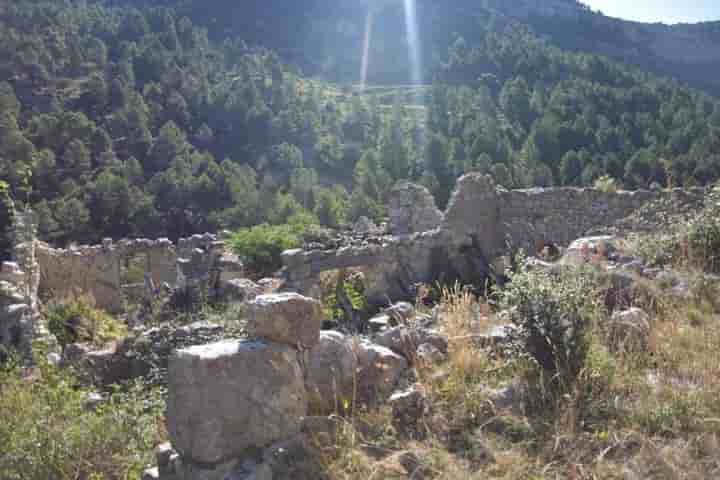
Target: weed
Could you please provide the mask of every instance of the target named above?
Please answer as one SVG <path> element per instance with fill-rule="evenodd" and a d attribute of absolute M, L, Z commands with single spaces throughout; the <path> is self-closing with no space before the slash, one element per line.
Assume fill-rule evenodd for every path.
<path fill-rule="evenodd" d="M 77 298 L 77 299 L 61 302 L 49 305 L 45 312 L 50 332 L 54 334 L 63 349 L 68 344 L 79 342 L 86 342 L 100 345 L 121 338 L 127 333 L 125 325 L 121 321 L 101 310 L 93 307 L 91 301 L 86 298 Z"/>

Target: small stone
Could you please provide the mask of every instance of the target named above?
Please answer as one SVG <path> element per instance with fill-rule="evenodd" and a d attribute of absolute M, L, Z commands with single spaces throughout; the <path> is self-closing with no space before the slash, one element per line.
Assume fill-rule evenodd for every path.
<path fill-rule="evenodd" d="M 145 470 L 142 475 L 142 480 L 159 480 L 160 476 L 158 468 L 150 468 L 146 470 Z"/>
<path fill-rule="evenodd" d="M 327 478 L 321 462 L 320 453 L 304 435 L 297 435 L 291 438 L 272 445 L 263 452 L 263 464 L 267 465 L 272 473 L 271 480 L 321 480 Z"/>
<path fill-rule="evenodd" d="M 171 458 L 175 452 L 174 451 L 170 442 L 166 442 L 159 445 L 155 450 L 155 455 L 158 466 L 161 470 L 170 466 L 171 462 Z"/>
<path fill-rule="evenodd" d="M 407 302 L 399 302 L 386 309 L 385 312 L 386 315 L 390 316 L 393 325 L 399 325 L 408 323 L 412 319 L 415 314 L 415 309 L 413 305 Z"/>
<path fill-rule="evenodd" d="M 51 365 L 58 367 L 62 362 L 62 358 L 60 354 L 56 352 L 51 352 L 46 355 L 47 362 Z"/>
<path fill-rule="evenodd" d="M 97 410 L 100 405 L 105 401 L 104 397 L 100 394 L 96 392 L 91 392 L 86 394 L 84 402 L 84 407 L 86 411 L 93 411 Z"/>
<path fill-rule="evenodd" d="M 392 321 L 390 316 L 386 314 L 381 314 L 371 318 L 368 322 L 368 326 L 372 332 L 380 332 L 387 329 L 392 326 Z"/>

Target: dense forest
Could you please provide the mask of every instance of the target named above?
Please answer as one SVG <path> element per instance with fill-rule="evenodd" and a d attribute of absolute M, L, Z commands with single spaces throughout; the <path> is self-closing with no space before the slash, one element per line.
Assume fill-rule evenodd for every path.
<path fill-rule="evenodd" d="M 311 1 L 277 7 L 276 2 L 233 2 L 226 15 L 237 24 L 218 24 L 220 2 L 117 0 L 103 2 L 0 1 L 0 174 L 16 202 L 30 202 L 38 216 L 41 237 L 59 243 L 135 235 L 176 237 L 197 232 L 300 220 L 338 227 L 364 216 L 380 219 L 388 191 L 397 179 L 411 178 L 428 186 L 444 206 L 458 176 L 471 169 L 489 172 L 504 186 L 589 185 L 606 175 L 631 188 L 706 183 L 720 178 L 720 102 L 710 95 L 599 55 L 563 50 L 530 27 L 487 10 L 468 15 L 442 15 L 442 4 L 431 7 L 437 20 L 424 39 L 427 61 L 423 73 L 433 86 L 383 86 L 361 89 L 346 82 L 359 79 L 358 60 L 362 52 L 362 29 L 370 7 L 374 13 L 373 31 L 393 28 L 398 6 L 388 1 L 391 15 L 383 17 L 379 3 Z M 403 38 L 390 45 L 377 41 L 371 49 L 371 80 L 407 81 L 407 43 Z M 340 32 L 346 43 L 332 41 L 331 32 Z M 316 31 L 305 43 L 297 36 Z"/>

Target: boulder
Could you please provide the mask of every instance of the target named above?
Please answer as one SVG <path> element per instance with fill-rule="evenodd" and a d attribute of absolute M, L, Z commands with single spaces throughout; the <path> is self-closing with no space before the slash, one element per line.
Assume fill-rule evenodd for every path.
<path fill-rule="evenodd" d="M 408 323 L 415 315 L 415 309 L 413 305 L 408 302 L 398 302 L 385 310 L 385 314 L 391 317 L 391 321 L 393 325 L 404 324 Z"/>
<path fill-rule="evenodd" d="M 608 329 L 609 333 L 609 343 L 610 347 L 613 351 L 636 352 L 641 352 L 648 348 L 650 332 L 650 317 L 646 312 L 639 308 L 631 308 L 627 310 L 614 313 L 611 318 Z"/>
<path fill-rule="evenodd" d="M 617 250 L 615 243 L 616 239 L 612 236 L 596 236 L 577 239 L 570 245 L 561 260 L 561 263 L 567 265 L 578 265 L 590 261 L 595 258 L 600 259 L 607 259 L 609 255 Z"/>
<path fill-rule="evenodd" d="M 365 216 L 361 216 L 353 225 L 353 232 L 363 235 L 374 235 L 379 233 L 379 229 L 375 223 Z"/>
<path fill-rule="evenodd" d="M 376 339 L 376 343 L 381 346 L 385 347 L 404 357 L 411 362 L 415 362 L 418 347 L 423 344 L 431 344 L 442 353 L 447 353 L 448 347 L 448 339 L 437 331 L 418 328 L 414 328 L 406 326 L 398 326 L 386 330 L 377 335 Z"/>
<path fill-rule="evenodd" d="M 423 419 L 429 415 L 429 402 L 421 385 L 414 385 L 405 390 L 394 394 L 387 400 L 392 409 L 393 425 L 397 431 L 406 436 L 419 440 L 424 438 L 426 433 L 424 427 Z"/>
<path fill-rule="evenodd" d="M 221 282 L 241 278 L 244 272 L 244 264 L 237 254 L 225 252 L 218 258 L 216 267 L 220 270 L 220 275 L 219 279 Z"/>
<path fill-rule="evenodd" d="M 416 354 L 418 363 L 422 365 L 428 365 L 426 366 L 435 365 L 444 362 L 447 358 L 447 354 L 442 352 L 435 345 L 428 343 L 422 343 L 417 349 Z"/>
<path fill-rule="evenodd" d="M 323 331 L 320 335 L 319 343 L 310 350 L 305 364 L 306 372 L 306 387 L 311 408 L 318 413 L 326 414 L 345 411 L 345 405 L 352 405 L 357 362 L 351 341 L 341 333 L 332 331 Z"/>
<path fill-rule="evenodd" d="M 247 331 L 249 336 L 294 346 L 299 346 L 310 349 L 318 343 L 323 319 L 322 307 L 319 301 L 294 293 L 280 293 L 282 294 L 261 295 L 248 303 L 248 318 Z"/>
<path fill-rule="evenodd" d="M 357 381 L 358 401 L 362 404 L 375 405 L 383 401 L 392 393 L 402 374 L 408 368 L 408 363 L 405 358 L 382 346 L 374 344 L 368 341 L 362 340 L 355 343 L 354 348 L 357 357 L 358 365 Z"/>
<path fill-rule="evenodd" d="M 264 290 L 262 287 L 251 280 L 247 279 L 238 279 L 222 280 L 220 281 L 219 290 L 219 296 L 222 301 L 229 303 L 240 303 L 254 300 L 258 296 L 263 294 Z"/>
<path fill-rule="evenodd" d="M 298 360 L 298 354 L 292 347 L 259 341 L 224 341 L 177 351 L 170 357 L 168 377 L 167 426 L 171 441 L 183 458 L 202 464 L 216 464 L 240 456 L 248 447 L 262 447 L 297 434 L 300 428 L 300 418 L 307 413 L 307 398 L 303 375 Z"/>
<path fill-rule="evenodd" d="M 389 231 L 392 235 L 406 235 L 414 233 L 424 232 L 438 228 L 442 224 L 443 214 L 436 206 L 433 196 L 425 187 L 405 181 L 401 181 L 395 185 L 390 194 L 388 210 L 389 221 L 388 225 Z"/>

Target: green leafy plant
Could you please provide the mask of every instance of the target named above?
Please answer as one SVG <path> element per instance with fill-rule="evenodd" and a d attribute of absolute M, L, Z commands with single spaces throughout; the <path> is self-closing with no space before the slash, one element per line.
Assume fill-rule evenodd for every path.
<path fill-rule="evenodd" d="M 613 178 L 608 175 L 603 175 L 595 180 L 593 187 L 596 189 L 605 193 L 615 193 L 619 190 L 619 186 L 617 180 Z"/>
<path fill-rule="evenodd" d="M 518 271 L 509 273 L 511 281 L 505 290 L 500 293 L 502 305 L 510 312 L 510 317 L 515 329 L 513 335 L 521 351 L 528 356 L 546 373 L 562 384 L 568 384 L 574 381 L 584 367 L 590 346 L 590 335 L 594 321 L 601 311 L 599 297 L 592 275 L 587 275 L 582 272 L 575 273 L 565 272 L 561 274 L 529 269 L 522 257 L 518 262 L 520 266 Z"/>
<path fill-rule="evenodd" d="M 281 225 L 273 225 L 265 224 L 237 231 L 231 239 L 231 244 L 236 253 L 242 257 L 250 269 L 260 275 L 269 274 L 279 269 L 282 265 L 281 254 L 286 250 L 301 247 L 303 240 L 303 235 L 312 227 L 314 218 L 309 215 L 302 214 L 291 218 L 287 224 Z"/>
<path fill-rule="evenodd" d="M 131 386 L 127 391 L 111 393 L 99 407 L 90 410 L 86 405 L 87 392 L 76 388 L 77 380 L 68 373 L 46 364 L 41 364 L 39 375 L 32 379 L 24 378 L 19 368 L 10 367 L 0 370 L 0 415 L 4 419 L 0 424 L 0 476 L 6 480 L 48 480 L 100 479 L 119 480 L 140 478 L 143 469 L 153 461 L 152 448 L 162 440 L 162 400 L 156 391 L 144 391 L 140 385 Z"/>
<path fill-rule="evenodd" d="M 326 282 L 323 286 L 323 292 L 322 299 L 324 316 L 335 321 L 344 319 L 344 313 L 338 301 L 336 291 L 336 283 L 337 279 L 335 277 L 335 281 Z M 364 313 L 368 308 L 368 302 L 362 284 L 350 278 L 343 282 L 343 288 L 347 298 L 349 299 L 355 312 Z"/>
<path fill-rule="evenodd" d="M 692 225 L 688 233 L 687 240 L 688 257 L 693 264 L 709 272 L 716 273 L 720 273 L 720 219 L 713 215 L 706 215 Z"/>
<path fill-rule="evenodd" d="M 46 315 L 49 331 L 55 335 L 62 348 L 71 343 L 82 342 L 87 342 L 100 345 L 109 341 L 123 337 L 127 332 L 125 325 L 119 320 L 100 309 L 94 308 L 89 300 L 82 298 L 53 304 L 47 308 Z"/>

